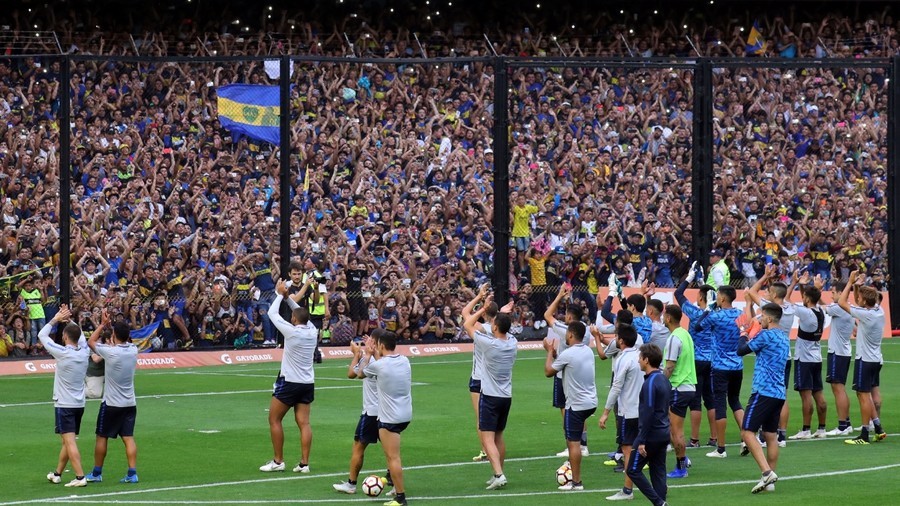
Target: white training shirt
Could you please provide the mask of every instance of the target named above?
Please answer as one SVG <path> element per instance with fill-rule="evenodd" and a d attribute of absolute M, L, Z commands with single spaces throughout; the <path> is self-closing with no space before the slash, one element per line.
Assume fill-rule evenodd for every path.
<path fill-rule="evenodd" d="M 475 343 L 473 351 L 473 362 L 471 376 L 472 380 L 481 380 L 483 375 L 483 361 L 484 347 Z M 484 332 L 488 334 L 492 334 L 491 323 L 485 322 L 481 324 Z"/>
<path fill-rule="evenodd" d="M 377 380 L 378 399 L 378 418 L 380 422 L 394 424 L 410 422 L 412 418 L 411 371 L 409 360 L 404 356 L 397 354 L 384 356 L 380 359 L 370 361 L 363 371 L 364 375 L 373 377 Z"/>
<path fill-rule="evenodd" d="M 637 348 L 633 347 L 621 351 L 614 365 L 614 376 L 613 383 L 610 389 L 605 407 L 610 410 L 618 403 L 618 415 L 628 419 L 635 419 L 639 417 L 639 409 L 640 393 L 644 380 L 644 375 L 640 368 L 638 361 L 639 352 Z"/>
<path fill-rule="evenodd" d="M 103 399 L 107 406 L 114 407 L 127 407 L 136 406 L 136 400 L 134 386 L 134 379 L 137 362 L 138 349 L 133 343 L 127 343 L 116 345 L 99 344 L 95 345 L 96 351 L 105 361 L 105 385 Z"/>
<path fill-rule="evenodd" d="M 883 359 L 881 350 L 881 346 L 885 325 L 885 315 L 882 307 L 877 305 L 871 308 L 864 308 L 856 306 L 851 306 L 851 315 L 858 320 L 856 358 L 866 362 L 877 363 L 883 363 Z"/>
<path fill-rule="evenodd" d="M 854 318 L 836 303 L 825 306 L 825 312 L 832 317 L 828 342 L 828 353 L 834 353 L 838 356 L 851 357 L 852 353 L 851 337 L 855 324 Z"/>
<path fill-rule="evenodd" d="M 268 315 L 271 321 L 284 337 L 284 350 L 281 368 L 281 374 L 287 382 L 305 384 L 314 384 L 313 358 L 317 343 L 318 331 L 314 325 L 308 322 L 304 325 L 293 325 L 280 316 L 279 311 L 283 296 L 278 294 L 268 310 Z"/>
<path fill-rule="evenodd" d="M 40 331 L 38 337 L 44 347 L 57 361 L 54 376 L 53 401 L 56 408 L 83 408 L 85 404 L 85 379 L 91 350 L 87 347 L 85 336 L 81 335 L 77 346 L 61 346 L 55 343 L 49 336 L 55 323 L 48 323 Z"/>
<path fill-rule="evenodd" d="M 475 331 L 474 338 L 476 345 L 481 345 L 484 349 L 484 373 L 482 378 L 481 389 L 482 394 L 494 397 L 512 398 L 512 372 L 517 354 L 517 340 L 508 333 L 506 339 L 499 339 L 480 331 Z"/>
<path fill-rule="evenodd" d="M 586 344 L 580 343 L 566 349 L 558 355 L 551 367 L 562 374 L 563 387 L 566 398 L 566 408 L 575 411 L 580 411 L 597 408 L 598 404 L 595 375 L 595 360 L 593 351 Z"/>
<path fill-rule="evenodd" d="M 362 414 L 369 416 L 378 416 L 378 412 L 379 404 L 377 380 L 373 377 L 368 376 L 364 376 L 363 381 L 363 385 L 362 406 L 363 404 Z M 358 374 L 363 371 L 367 365 L 374 361 L 373 355 L 363 355 L 353 370 Z"/>

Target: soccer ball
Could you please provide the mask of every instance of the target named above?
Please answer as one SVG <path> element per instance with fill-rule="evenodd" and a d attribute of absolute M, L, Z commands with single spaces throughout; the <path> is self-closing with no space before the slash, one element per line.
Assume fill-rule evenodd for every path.
<path fill-rule="evenodd" d="M 373 475 L 365 479 L 362 484 L 362 490 L 365 495 L 372 497 L 378 497 L 382 492 L 387 482 L 385 478 L 379 476 Z"/>
<path fill-rule="evenodd" d="M 556 475 L 557 479 L 557 483 L 561 486 L 566 485 L 573 481 L 573 477 L 571 468 L 567 462 L 558 468 Z"/>

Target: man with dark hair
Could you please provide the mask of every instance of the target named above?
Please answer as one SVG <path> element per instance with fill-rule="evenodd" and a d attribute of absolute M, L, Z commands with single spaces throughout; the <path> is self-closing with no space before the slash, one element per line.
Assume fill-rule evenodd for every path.
<path fill-rule="evenodd" d="M 745 293 L 745 299 L 748 304 L 754 304 L 760 308 L 769 303 L 773 303 L 782 307 L 782 315 L 779 325 L 786 335 L 790 335 L 796 315 L 796 307 L 788 298 L 788 294 L 792 293 L 799 279 L 796 271 L 793 275 L 790 286 L 778 281 L 772 281 L 776 279 L 777 267 L 773 264 L 768 264 L 765 269 L 763 276 L 749 289 Z M 785 447 L 787 438 L 786 431 L 790 413 L 789 408 L 789 403 L 785 402 L 783 406 L 777 433 L 779 446 Z M 786 364 L 784 376 L 785 388 L 789 388 L 790 382 L 792 363 L 789 349 L 789 358 Z M 765 283 L 768 283 L 767 292 L 767 298 L 761 297 L 758 292 Z M 740 454 L 744 456 L 749 452 L 745 446 Z M 765 446 L 765 442 L 761 438 L 760 442 Z"/>
<path fill-rule="evenodd" d="M 849 436 L 853 431 L 853 426 L 849 414 L 849 400 L 846 390 L 846 383 L 849 371 L 852 353 L 851 337 L 855 328 L 855 321 L 853 317 L 839 306 L 835 301 L 825 307 L 825 313 L 831 316 L 830 332 L 828 344 L 826 382 L 830 384 L 835 400 L 835 406 L 838 418 L 838 427 L 827 432 L 826 436 Z M 841 293 L 845 287 L 845 283 L 841 281 L 836 281 L 833 286 L 834 292 Z"/>
<path fill-rule="evenodd" d="M 821 277 L 817 277 L 813 286 L 805 286 L 801 284 L 803 303 L 794 305 L 796 317 L 799 321 L 797 340 L 795 346 L 795 366 L 794 389 L 800 393 L 802 404 L 802 414 L 803 424 L 801 430 L 789 439 L 826 438 L 826 426 L 827 404 L 823 395 L 821 341 L 824 328 L 825 312 L 818 307 L 824 282 Z M 810 431 L 814 400 L 818 419 L 818 427 L 815 433 Z"/>
<path fill-rule="evenodd" d="M 707 453 L 707 457 L 723 458 L 727 457 L 725 447 L 726 443 L 727 407 L 731 407 L 736 423 L 740 426 L 743 419 L 744 411 L 740 399 L 740 393 L 743 376 L 743 360 L 736 354 L 740 333 L 735 321 L 741 314 L 740 310 L 732 307 L 737 292 L 733 287 L 727 285 L 718 287 L 717 298 L 717 305 L 720 309 L 710 314 L 701 325 L 712 330 L 715 337 L 715 344 L 712 365 L 712 378 L 714 394 L 716 425 L 717 449 Z"/>
<path fill-rule="evenodd" d="M 743 440 L 762 472 L 761 480 L 750 491 L 755 494 L 764 490 L 774 491 L 774 485 L 778 478 L 775 471 L 780 450 L 777 440 L 777 433 L 782 407 L 786 397 L 786 388 L 783 381 L 783 371 L 789 356 L 789 337 L 778 325 L 783 312 L 779 304 L 769 303 L 763 306 L 759 320 L 748 318 L 745 313 L 738 321 L 740 330 L 738 351 L 739 357 L 753 352 L 757 355 L 753 378 L 752 391 L 748 404 L 748 415 L 742 420 L 741 433 Z M 757 435 L 761 429 L 767 443 L 765 456 Z"/>
<path fill-rule="evenodd" d="M 849 280 L 838 300 L 838 305 L 857 320 L 857 341 L 853 388 L 857 393 L 862 421 L 862 432 L 857 438 L 845 440 L 845 444 L 858 445 L 868 445 L 870 431 L 874 430 L 876 443 L 888 437 L 881 425 L 879 413 L 881 403 L 880 388 L 880 372 L 883 362 L 881 346 L 885 324 L 885 314 L 879 303 L 879 294 L 874 288 L 867 286 L 855 286 L 860 272 L 855 270 L 850 273 Z M 854 299 L 861 306 L 850 306 L 848 302 L 851 286 L 855 289 Z"/>
<path fill-rule="evenodd" d="M 664 349 L 669 338 L 671 332 L 665 325 L 663 321 L 663 313 L 665 309 L 665 304 L 661 301 L 657 299 L 653 299 L 648 296 L 646 299 L 646 317 L 651 321 L 651 332 L 649 342 L 656 345 L 659 349 Z"/>
<path fill-rule="evenodd" d="M 699 289 L 696 304 L 689 302 L 684 294 L 687 287 L 699 275 L 695 261 L 688 274 L 676 290 L 674 296 L 680 306 L 683 313 L 689 320 L 688 330 L 694 343 L 695 369 L 697 381 L 695 394 L 690 405 L 691 413 L 691 440 L 688 446 L 693 447 L 700 447 L 699 432 L 702 415 L 702 408 L 706 407 L 710 433 L 708 445 L 716 446 L 714 399 L 711 377 L 711 365 L 714 343 L 714 335 L 708 327 L 703 325 L 703 321 L 711 314 L 714 304 L 716 293 L 712 286 L 703 284 Z"/>
<path fill-rule="evenodd" d="M 369 363 L 374 360 L 374 343 L 384 330 L 375 328 L 371 336 L 366 336 L 363 344 L 355 340 L 351 341 L 350 346 L 353 357 L 348 368 L 347 374 L 350 379 L 363 378 L 362 396 L 363 406 L 362 412 L 354 434 L 354 441 L 351 454 L 349 476 L 347 481 L 334 484 L 333 488 L 337 491 L 355 495 L 358 477 L 364 461 L 364 456 L 367 445 L 378 443 L 378 411 L 379 405 L 377 383 L 375 377 L 364 377 L 362 372 Z"/>
<path fill-rule="evenodd" d="M 615 323 L 591 327 L 590 332 L 597 342 L 597 353 L 601 360 L 612 359 L 610 386 L 614 380 L 615 360 L 620 351 L 617 342 L 617 327 L 624 325 L 632 326 L 634 315 L 626 309 L 620 309 L 613 319 Z M 610 454 L 608 460 L 604 461 L 604 465 L 614 466 L 614 472 L 625 472 L 624 457 L 620 442 L 615 452 Z M 616 416 L 616 435 L 621 434 L 621 417 Z M 638 334 L 635 346 L 643 345 L 643 341 Z M 619 411 L 614 407 L 615 412 Z"/>
<path fill-rule="evenodd" d="M 479 428 L 482 445 L 492 466 L 493 475 L 487 482 L 487 490 L 494 490 L 505 486 L 508 482 L 503 470 L 505 460 L 506 450 L 503 434 L 506 427 L 512 399 L 512 372 L 517 353 L 517 340 L 508 333 L 512 322 L 509 314 L 501 312 L 497 314 L 492 323 L 492 335 L 485 333 L 478 323 L 492 301 L 489 296 L 481 308 L 464 321 L 464 328 L 477 347 L 482 347 L 484 351 L 484 362 L 479 409 Z"/>
<path fill-rule="evenodd" d="M 645 376 L 640 391 L 638 432 L 634 442 L 635 448 L 632 452 L 631 461 L 628 467 L 627 474 L 647 499 L 656 506 L 666 505 L 667 488 L 666 477 L 666 449 L 670 437 L 669 396 L 673 387 L 659 369 L 663 358 L 663 353 L 654 343 L 641 345 L 638 361 L 641 370 Z M 650 480 L 643 474 L 643 467 L 649 463 Z"/>
<path fill-rule="evenodd" d="M 476 343 L 473 347 L 473 364 L 468 386 L 476 420 L 476 432 L 478 432 L 479 414 L 479 405 L 481 393 L 481 379 L 484 374 L 484 345 L 480 346 Z M 486 300 L 490 286 L 486 283 L 480 287 L 479 292 L 462 310 L 461 314 L 464 321 L 472 315 L 474 308 L 477 304 Z M 485 333 L 490 334 L 492 321 L 499 311 L 496 304 L 492 302 L 485 305 L 484 321 L 481 325 Z M 482 446 L 481 451 L 472 460 L 478 462 L 487 461 L 487 455 Z M 481 438 L 479 434 L 479 444 L 481 444 Z"/>
<path fill-rule="evenodd" d="M 130 330 L 124 322 L 111 323 L 107 311 L 103 308 L 100 324 L 91 335 L 88 344 L 91 349 L 103 358 L 107 366 L 106 385 L 102 403 L 98 413 L 96 429 L 95 458 L 93 470 L 85 479 L 89 482 L 102 482 L 102 469 L 108 449 L 108 439 L 121 436 L 125 449 L 128 467 L 126 476 L 121 479 L 119 483 L 138 483 L 138 476 L 136 471 L 137 449 L 134 439 L 134 430 L 136 419 L 136 399 L 134 389 L 134 380 L 139 350 L 131 341 Z M 100 344 L 100 337 L 110 326 L 112 330 L 111 344 Z"/>
<path fill-rule="evenodd" d="M 669 420 L 671 428 L 671 440 L 676 456 L 676 467 L 667 477 L 672 478 L 685 478 L 688 474 L 689 461 L 686 456 L 686 447 L 684 437 L 684 422 L 688 409 L 695 395 L 697 381 L 694 354 L 694 346 L 692 337 L 680 324 L 682 317 L 682 311 L 678 306 L 670 305 L 665 308 L 664 321 L 671 334 L 664 350 L 665 366 L 664 375 L 670 382 L 672 388 L 669 411 Z"/>
<path fill-rule="evenodd" d="M 560 302 L 571 294 L 571 288 L 563 283 L 557 295 L 543 315 L 549 327 L 547 340 L 552 341 L 556 347 L 555 354 L 560 355 L 568 346 L 566 337 L 569 325 L 580 320 L 583 314 L 581 307 L 572 303 L 568 304 L 566 308 L 565 321 L 561 322 L 555 318 Z M 553 384 L 553 396 L 552 401 L 553 407 L 560 409 L 561 415 L 565 422 L 567 401 L 563 381 L 563 374 L 560 370 L 554 377 Z M 587 445 L 587 433 L 585 429 L 580 440 L 580 450 L 581 456 L 587 456 L 589 452 Z M 556 455 L 562 457 L 570 457 L 569 443 L 567 439 L 567 448 Z M 589 350 L 591 337 L 588 333 L 586 344 Z"/>
<path fill-rule="evenodd" d="M 362 371 L 363 377 L 374 377 L 377 383 L 378 397 L 378 434 L 381 441 L 389 473 L 394 485 L 394 498 L 384 506 L 407 506 L 401 456 L 401 434 L 408 426 L 412 419 L 411 370 L 409 360 L 395 351 L 397 336 L 393 332 L 385 331 L 378 334 L 369 352 L 374 356 L 374 360 L 369 362 Z"/>
<path fill-rule="evenodd" d="M 559 487 L 560 491 L 583 490 L 581 477 L 582 443 L 586 429 L 586 421 L 596 410 L 598 403 L 595 376 L 595 359 L 586 340 L 586 329 L 583 323 L 577 320 L 569 322 L 565 335 L 566 347 L 557 354 L 557 346 L 553 339 L 547 337 L 544 341 L 544 347 L 547 352 L 545 363 L 545 375 L 556 378 L 562 372 L 562 384 L 565 395 L 565 401 L 563 421 L 564 434 L 568 447 L 568 454 L 573 477 L 572 482 Z"/>
<path fill-rule="evenodd" d="M 38 339 L 50 355 L 56 359 L 53 394 L 56 424 L 55 432 L 61 436 L 62 447 L 55 471 L 48 474 L 47 478 L 51 483 L 59 484 L 66 465 L 71 462 L 75 477 L 65 487 L 83 487 L 87 485 L 76 440 L 80 427 L 85 405 L 84 384 L 90 353 L 83 335 L 78 325 L 70 321 L 71 315 L 69 308 L 63 303 L 59 311 L 38 333 Z M 50 336 L 52 328 L 64 322 L 69 322 L 60 330 L 62 346 L 56 343 Z"/>
<path fill-rule="evenodd" d="M 614 379 L 610 389 L 603 413 L 598 422 L 601 429 L 606 429 L 608 417 L 613 407 L 617 407 L 616 417 L 620 418 L 620 429 L 617 435 L 617 443 L 621 445 L 625 460 L 624 465 L 626 470 L 633 455 L 631 449 L 638 432 L 638 408 L 641 387 L 643 383 L 643 379 L 638 362 L 638 350 L 634 347 L 639 335 L 633 326 L 619 324 L 617 330 L 617 345 L 620 350 L 613 369 Z M 633 485 L 631 479 L 626 475 L 623 489 L 606 499 L 616 501 L 633 499 Z"/>
<path fill-rule="evenodd" d="M 294 472 L 309 473 L 309 457 L 313 433 L 309 421 L 311 403 L 314 401 L 314 381 L 313 358 L 317 343 L 317 329 L 309 322 L 310 316 L 308 309 L 299 307 L 292 310 L 292 320 L 290 324 L 280 316 L 278 309 L 287 294 L 287 288 L 283 280 L 279 280 L 275 286 L 276 296 L 268 310 L 268 316 L 279 332 L 283 334 L 285 343 L 281 369 L 275 383 L 269 410 L 269 424 L 274 453 L 274 458 L 259 469 L 264 472 L 285 471 L 283 456 L 284 432 L 282 421 L 287 412 L 293 407 L 297 424 L 300 430 L 301 440 L 301 458 L 299 464 L 293 468 Z"/>

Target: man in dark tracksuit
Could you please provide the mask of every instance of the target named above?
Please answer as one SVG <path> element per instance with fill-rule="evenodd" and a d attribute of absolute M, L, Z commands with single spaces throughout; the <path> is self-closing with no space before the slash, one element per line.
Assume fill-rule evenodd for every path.
<path fill-rule="evenodd" d="M 668 410 L 671 385 L 659 368 L 662 361 L 662 351 L 655 344 L 645 344 L 640 347 L 639 364 L 646 376 L 640 393 L 638 437 L 634 441 L 632 457 L 627 473 L 637 488 L 656 506 L 665 505 L 667 492 L 666 475 L 666 447 L 670 440 L 670 430 Z M 649 463 L 650 481 L 643 473 L 643 467 Z"/>

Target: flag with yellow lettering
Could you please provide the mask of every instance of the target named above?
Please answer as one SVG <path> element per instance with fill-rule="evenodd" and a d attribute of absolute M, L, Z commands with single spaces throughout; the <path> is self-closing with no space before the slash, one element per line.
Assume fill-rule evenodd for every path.
<path fill-rule="evenodd" d="M 280 99 L 278 86 L 232 84 L 217 88 L 218 102 L 218 114 L 221 125 L 234 134 L 245 135 L 251 138 L 277 145 L 280 143 Z"/>

